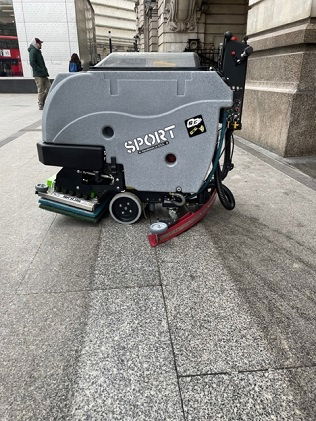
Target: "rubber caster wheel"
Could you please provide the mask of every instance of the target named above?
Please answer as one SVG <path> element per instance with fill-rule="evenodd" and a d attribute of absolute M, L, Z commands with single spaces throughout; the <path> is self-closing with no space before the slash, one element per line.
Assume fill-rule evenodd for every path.
<path fill-rule="evenodd" d="M 48 186 L 45 184 L 38 184 L 34 186 L 36 187 L 35 188 L 36 192 L 41 193 L 47 193 L 48 189 Z"/>
<path fill-rule="evenodd" d="M 139 198 L 135 194 L 127 192 L 119 193 L 113 197 L 109 205 L 109 211 L 112 218 L 116 221 L 122 224 L 132 224 L 139 220 L 141 216 L 142 212 L 142 204 Z"/>
<path fill-rule="evenodd" d="M 157 234 L 162 234 L 168 230 L 168 226 L 167 223 L 163 222 L 154 222 L 156 223 L 152 223 L 149 228 L 151 233 L 154 234 L 159 235 Z"/>

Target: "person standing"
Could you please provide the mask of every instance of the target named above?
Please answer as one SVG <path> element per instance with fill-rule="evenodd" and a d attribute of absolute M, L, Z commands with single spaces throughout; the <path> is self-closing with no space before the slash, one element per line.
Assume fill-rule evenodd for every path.
<path fill-rule="evenodd" d="M 77 54 L 75 53 L 73 53 L 70 60 L 69 65 L 69 72 L 78 72 L 82 71 L 82 67 L 81 62 Z"/>
<path fill-rule="evenodd" d="M 49 89 L 51 85 L 48 77 L 49 75 L 41 51 L 43 41 L 38 38 L 34 38 L 31 43 L 28 49 L 29 53 L 30 64 L 33 70 L 33 75 L 37 87 L 38 95 L 38 102 L 39 110 L 43 110 L 44 105 Z"/>

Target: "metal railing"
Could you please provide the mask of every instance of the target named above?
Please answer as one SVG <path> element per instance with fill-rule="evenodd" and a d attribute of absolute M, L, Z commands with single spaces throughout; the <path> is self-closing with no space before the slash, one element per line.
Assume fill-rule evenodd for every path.
<path fill-rule="evenodd" d="M 205 68 L 216 67 L 219 59 L 220 52 L 220 48 L 215 48 L 214 44 L 201 43 L 199 39 L 188 39 L 187 45 L 184 50 L 186 52 L 195 52 L 199 56 L 200 60 L 201 67 Z"/>

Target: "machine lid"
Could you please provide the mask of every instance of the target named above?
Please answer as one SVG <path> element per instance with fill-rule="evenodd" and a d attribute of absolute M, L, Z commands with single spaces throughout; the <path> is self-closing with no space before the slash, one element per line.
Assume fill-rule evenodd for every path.
<path fill-rule="evenodd" d="M 171 70 L 180 68 L 195 69 L 200 67 L 200 61 L 198 55 L 192 52 L 169 53 L 151 52 L 115 52 L 110 54 L 98 63 L 94 68 L 139 68 L 137 69 L 156 68 L 160 70 L 163 68 Z"/>

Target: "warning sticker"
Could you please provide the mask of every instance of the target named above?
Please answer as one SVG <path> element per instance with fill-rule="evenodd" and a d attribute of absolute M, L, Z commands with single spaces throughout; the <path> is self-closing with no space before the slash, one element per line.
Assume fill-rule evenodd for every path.
<path fill-rule="evenodd" d="M 202 134 L 206 132 L 206 128 L 203 120 L 202 115 L 199 115 L 186 120 L 185 119 L 185 123 L 188 133 L 189 137 L 193 137 Z"/>

